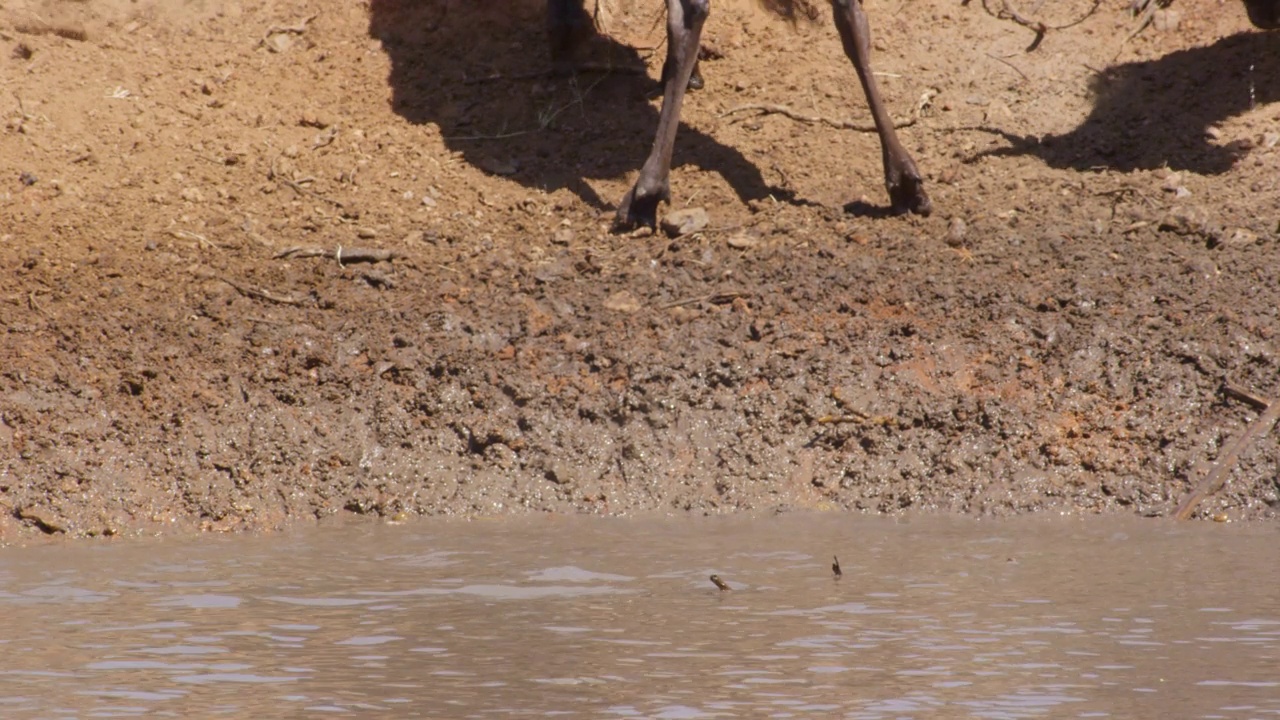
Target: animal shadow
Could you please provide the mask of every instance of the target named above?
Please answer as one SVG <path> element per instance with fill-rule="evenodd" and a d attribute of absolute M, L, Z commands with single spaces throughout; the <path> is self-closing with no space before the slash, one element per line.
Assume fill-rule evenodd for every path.
<path fill-rule="evenodd" d="M 1248 140 L 1225 145 L 1211 144 L 1205 130 L 1209 127 L 1258 106 L 1280 100 L 1280 33 L 1248 32 L 1224 38 L 1210 46 L 1180 50 L 1154 60 L 1117 65 L 1096 76 L 1091 85 L 1096 99 L 1092 112 L 1079 127 L 1067 133 L 1036 138 L 1000 133 L 1011 141 L 1011 146 L 981 153 L 998 156 L 1037 155 L 1052 167 L 1085 170 L 1104 168 L 1125 171 L 1165 167 L 1205 174 L 1219 174 L 1227 171 L 1252 145 Z"/>
<path fill-rule="evenodd" d="M 619 198 L 600 198 L 585 180 L 623 177 L 640 168 L 652 143 L 659 111 L 649 103 L 657 84 L 644 73 L 645 62 L 637 50 L 604 37 L 593 38 L 584 52 L 591 69 L 570 77 L 553 77 L 546 38 L 546 0 L 370 0 L 369 35 L 380 41 L 392 64 L 389 77 L 392 110 L 414 124 L 436 124 L 448 148 L 476 167 L 546 191 L 566 188 L 599 210 L 612 209 Z M 675 154 L 676 164 L 689 163 L 721 173 L 743 201 L 788 194 L 767 184 L 760 171 L 739 152 L 690 127 L 681 126 Z"/>

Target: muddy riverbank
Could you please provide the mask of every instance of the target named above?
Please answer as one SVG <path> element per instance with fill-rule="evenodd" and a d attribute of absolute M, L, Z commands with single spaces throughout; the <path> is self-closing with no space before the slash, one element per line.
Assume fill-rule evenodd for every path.
<path fill-rule="evenodd" d="M 657 104 L 646 99 L 661 59 L 641 50 L 662 40 L 653 3 L 619 3 L 600 55 L 647 70 L 561 80 L 528 73 L 545 65 L 539 2 L 515 3 L 510 15 L 458 2 L 143 4 L 106 1 L 8 4 L 0 27 L 0 543 L 48 534 L 87 536 L 266 529 L 347 512 L 394 518 L 436 514 L 695 512 L 804 508 L 893 513 L 911 509 L 998 515 L 1043 511 L 1169 514 L 1260 410 L 1222 392 L 1224 380 L 1264 398 L 1279 397 L 1280 261 L 1280 37 L 1251 32 L 1239 6 L 1189 0 L 1139 36 L 1118 3 L 1054 7 L 1063 25 L 1029 53 L 1030 32 L 971 6 L 928 0 L 905 10 L 869 3 L 886 96 L 927 179 L 938 211 L 930 218 L 888 217 L 875 135 L 741 110 L 749 104 L 784 104 L 820 117 L 866 119 L 860 91 L 829 20 L 790 29 L 743 2 L 720 2 L 708 27 L 707 89 L 690 97 L 672 179 L 673 207 L 706 207 L 711 226 L 686 238 L 613 236 L 607 223 L 648 147 Z M 1276 436 L 1252 442 L 1198 516 L 1275 517 L 1280 501 Z"/>

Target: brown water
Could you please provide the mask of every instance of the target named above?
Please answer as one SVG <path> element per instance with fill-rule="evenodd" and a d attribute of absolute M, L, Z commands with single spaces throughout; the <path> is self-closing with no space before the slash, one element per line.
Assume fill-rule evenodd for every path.
<path fill-rule="evenodd" d="M 550 517 L 527 520 L 425 522 L 405 527 L 326 528 L 278 536 L 0 550 L 0 717 L 309 717 L 323 714 L 450 718 L 537 717 L 1019 718 L 1062 717 L 1280 718 L 1280 535 L 1274 525 L 1171 524 L 1158 521 L 1042 518 L 1000 522 L 927 518 L 899 521 L 822 514 L 730 519 L 614 520 Z M 714 571 L 733 587 L 721 593 L 707 579 Z M 833 579 L 831 554 L 839 554 L 845 576 Z"/>

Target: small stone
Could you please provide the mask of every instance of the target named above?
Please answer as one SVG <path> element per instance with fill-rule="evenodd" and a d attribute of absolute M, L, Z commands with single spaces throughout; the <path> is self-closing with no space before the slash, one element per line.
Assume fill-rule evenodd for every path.
<path fill-rule="evenodd" d="M 1170 210 L 1158 223 L 1158 229 L 1165 232 L 1171 232 L 1186 236 L 1199 236 L 1206 240 L 1215 242 L 1221 239 L 1224 233 L 1222 226 L 1210 213 L 1200 206 L 1179 206 Z"/>
<path fill-rule="evenodd" d="M 578 473 L 571 466 L 566 463 L 561 461 L 552 463 L 551 466 L 544 470 L 544 475 L 547 480 L 555 484 L 565 486 L 570 486 L 579 484 L 579 480 Z"/>
<path fill-rule="evenodd" d="M 705 228 L 709 223 L 709 217 L 705 209 L 700 207 L 675 210 L 669 213 L 662 219 L 661 224 L 663 230 L 671 237 L 679 237 L 695 233 Z"/>
<path fill-rule="evenodd" d="M 567 245 L 572 242 L 576 235 L 575 231 L 571 228 L 567 227 L 561 227 L 554 232 L 551 240 L 553 244 L 562 245 Z"/>
<path fill-rule="evenodd" d="M 967 234 L 967 224 L 961 217 L 953 217 L 949 224 L 945 239 L 946 244 L 951 247 L 959 247 L 963 245 Z"/>
<path fill-rule="evenodd" d="M 1258 243 L 1258 235 L 1250 230 L 1243 228 L 1237 228 L 1226 241 L 1228 244 L 1245 245 L 1251 245 Z"/>
<path fill-rule="evenodd" d="M 744 231 L 739 231 L 730 236 L 725 243 L 731 248 L 741 250 L 751 249 L 759 245 L 759 239 L 753 235 Z"/>
<path fill-rule="evenodd" d="M 621 290 L 612 295 L 604 301 L 604 307 L 609 310 L 618 312 L 631 313 L 638 311 L 642 306 L 639 300 L 628 290 Z"/>
<path fill-rule="evenodd" d="M 273 35 L 267 40 L 266 44 L 269 51 L 275 53 L 283 53 L 288 51 L 291 47 L 293 43 L 293 39 L 289 35 L 281 33 Z"/>
<path fill-rule="evenodd" d="M 378 234 L 376 229 L 367 227 L 357 228 L 357 237 L 363 239 L 372 239 L 376 238 Z"/>

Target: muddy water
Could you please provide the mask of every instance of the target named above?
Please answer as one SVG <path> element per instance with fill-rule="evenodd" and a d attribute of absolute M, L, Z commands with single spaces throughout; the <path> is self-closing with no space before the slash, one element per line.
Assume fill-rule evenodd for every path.
<path fill-rule="evenodd" d="M 1280 584 L 1276 527 L 1038 518 L 995 522 L 925 518 L 896 521 L 829 515 L 758 518 L 601 521 L 575 518 L 425 523 L 401 527 L 324 528 L 279 536 L 3 550 L 0 554 L 0 717 L 311 716 L 326 712 L 403 717 L 816 717 L 882 718 L 1179 717 L 1252 718 L 1280 716 Z M 714 571 L 732 587 L 720 592 L 707 579 Z M 833 578 L 831 554 L 839 554 L 844 577 Z"/>

